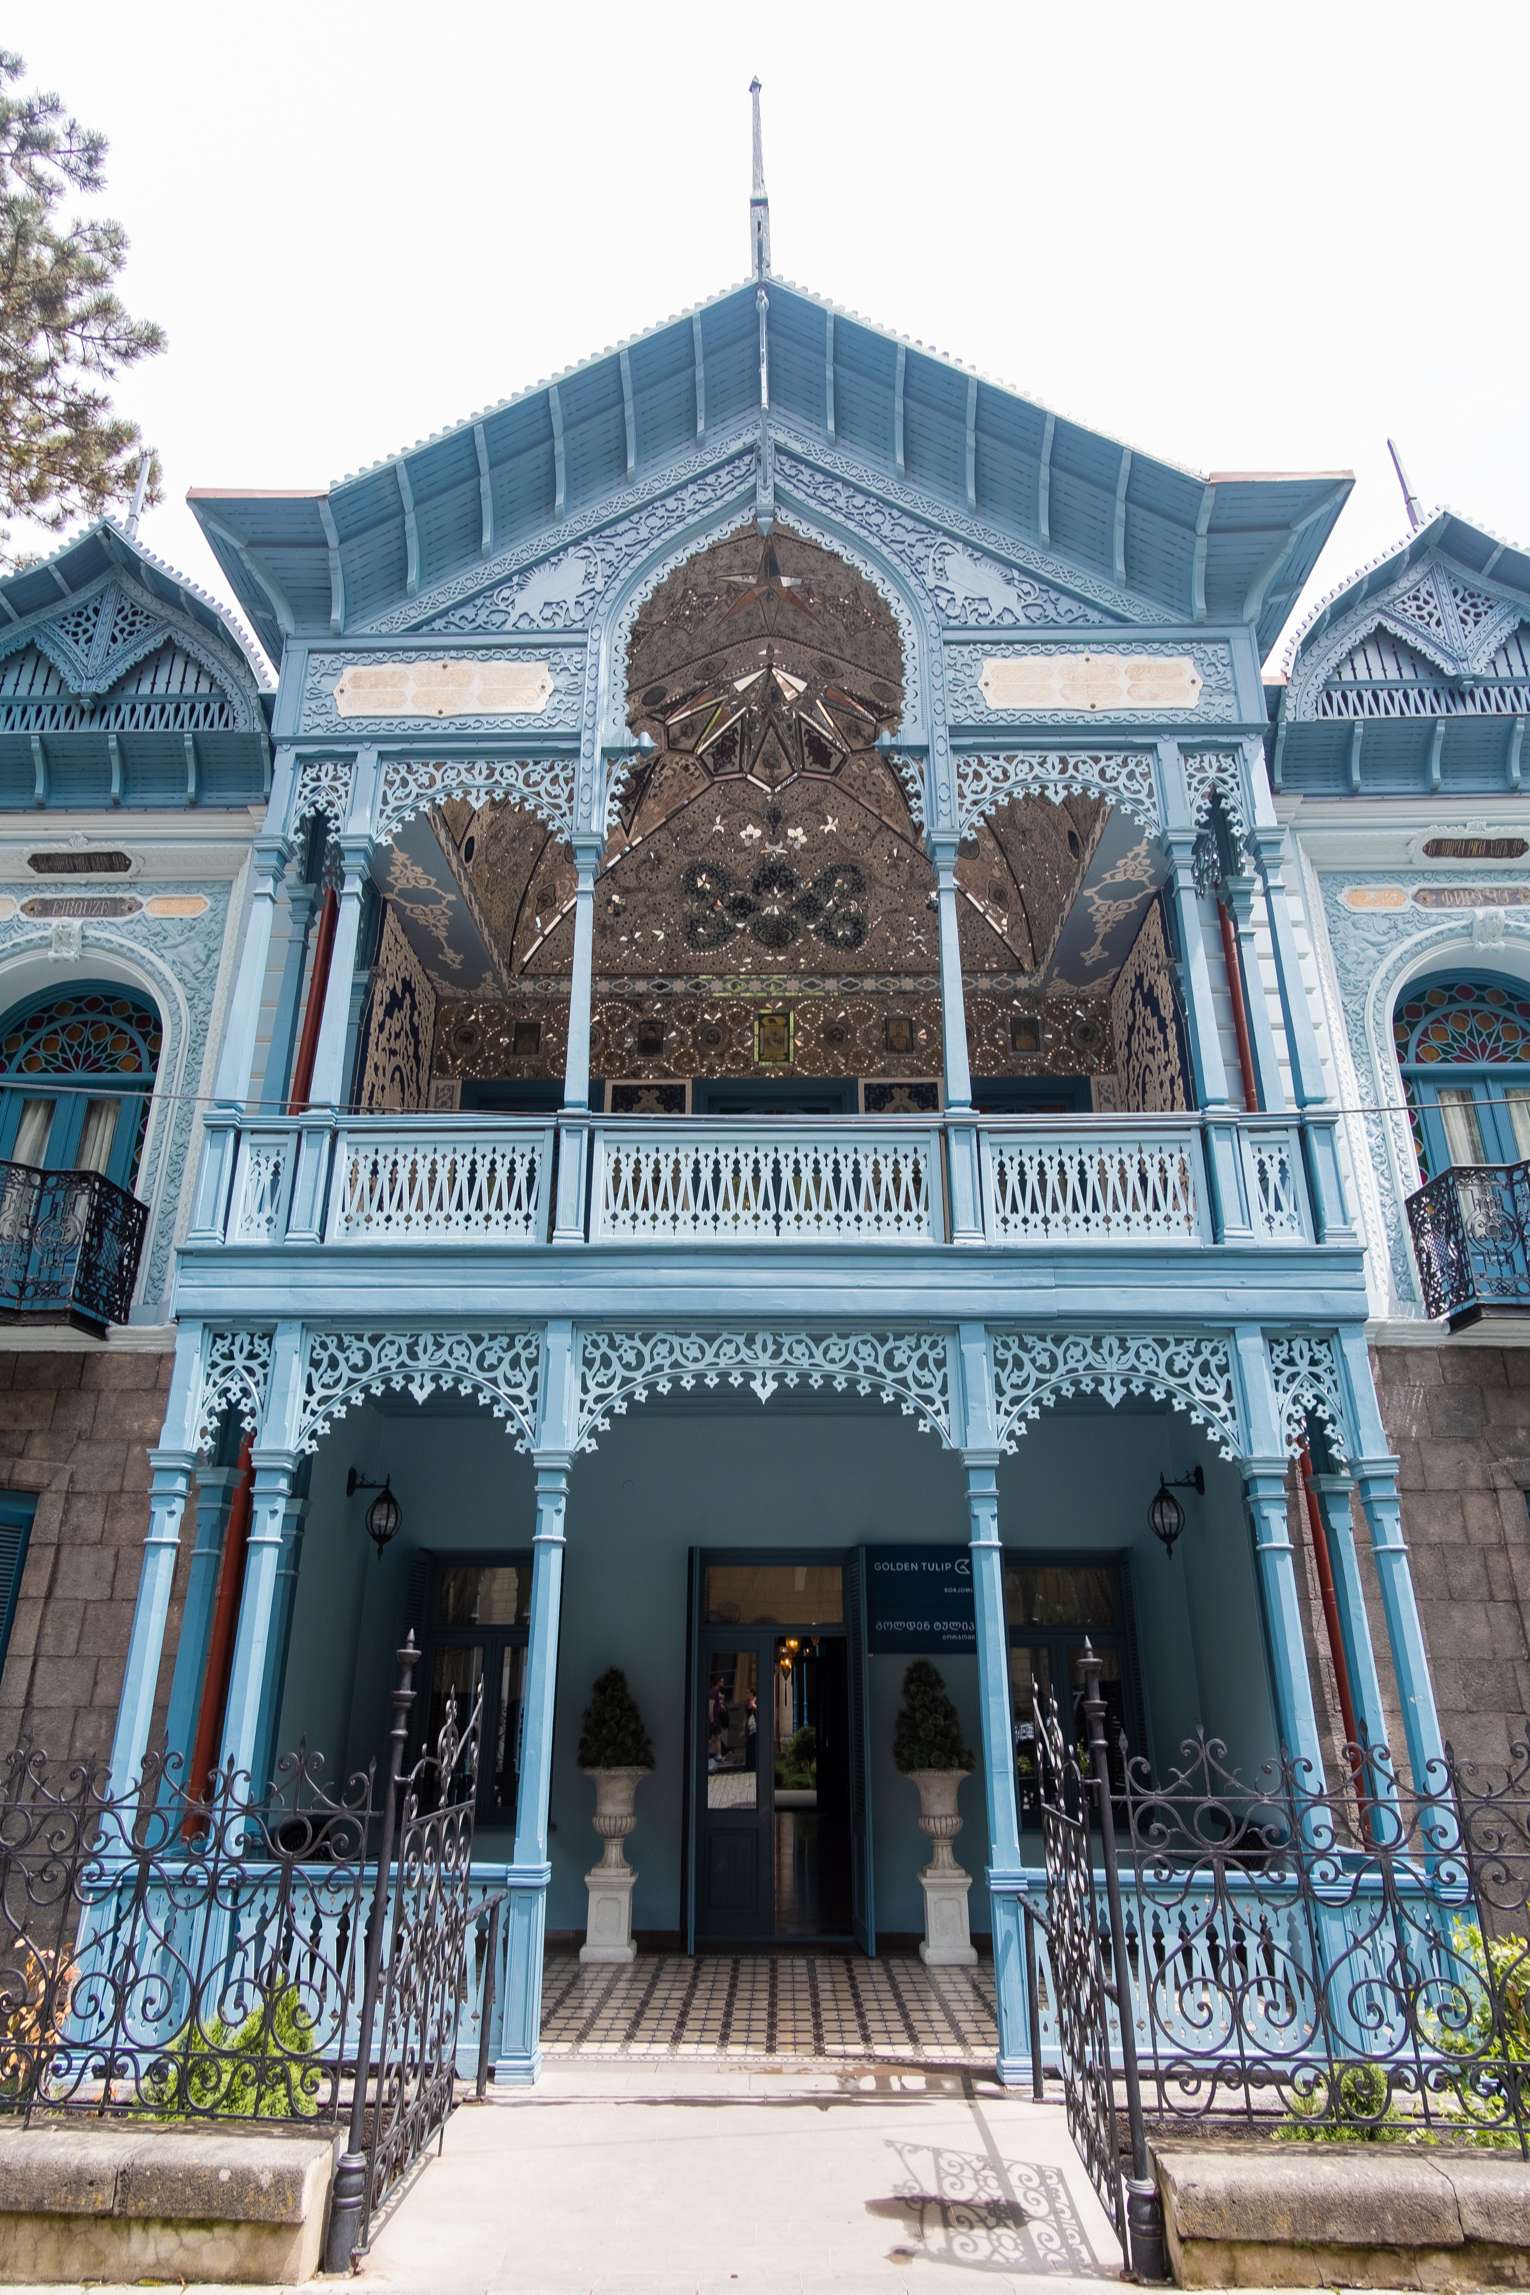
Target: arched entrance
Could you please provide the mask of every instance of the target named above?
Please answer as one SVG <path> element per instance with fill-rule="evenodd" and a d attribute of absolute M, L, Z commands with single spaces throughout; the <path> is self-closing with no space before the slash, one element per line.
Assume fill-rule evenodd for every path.
<path fill-rule="evenodd" d="M 162 1043 L 160 1018 L 145 1000 L 118 985 L 90 982 L 30 997 L 0 1020 L 0 1160 L 47 1171 L 91 1171 L 130 1191 L 135 1177 Z"/>

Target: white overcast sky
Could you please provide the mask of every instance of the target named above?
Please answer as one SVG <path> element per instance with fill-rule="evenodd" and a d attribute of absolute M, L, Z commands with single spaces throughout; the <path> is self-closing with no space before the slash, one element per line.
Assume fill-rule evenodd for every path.
<path fill-rule="evenodd" d="M 1359 481 L 1307 601 L 1401 537 L 1405 520 L 1383 441 L 1394 434 L 1423 504 L 1445 503 L 1506 537 L 1530 542 L 1529 307 L 1523 277 L 1528 1 L 1319 5 L 920 4 L 618 5 L 305 0 L 237 10 L 209 0 L 11 0 L 2 37 L 111 146 L 105 202 L 131 235 L 125 299 L 168 329 L 169 351 L 125 380 L 119 397 L 163 455 L 167 498 L 142 527 L 145 543 L 208 589 L 227 594 L 183 499 L 187 486 L 320 487 L 733 283 L 747 270 L 748 78 L 762 75 L 775 270 L 1111 435 L 1193 469 L 1351 468 Z"/>

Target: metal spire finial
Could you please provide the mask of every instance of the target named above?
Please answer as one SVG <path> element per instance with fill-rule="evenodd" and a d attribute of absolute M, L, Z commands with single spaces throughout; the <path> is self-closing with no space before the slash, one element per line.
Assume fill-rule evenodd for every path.
<path fill-rule="evenodd" d="M 757 279 L 768 276 L 770 269 L 769 203 L 765 185 L 760 101 L 761 83 L 756 75 L 749 84 L 752 106 L 752 188 L 750 204 L 751 257 L 753 274 Z"/>
<path fill-rule="evenodd" d="M 128 539 L 135 539 L 142 514 L 150 478 L 153 460 L 152 450 L 145 449 L 140 459 L 131 506 L 125 529 Z"/>
<path fill-rule="evenodd" d="M 1411 532 L 1418 532 L 1422 523 L 1417 500 L 1411 489 L 1395 443 L 1389 437 L 1386 443 L 1403 496 Z"/>

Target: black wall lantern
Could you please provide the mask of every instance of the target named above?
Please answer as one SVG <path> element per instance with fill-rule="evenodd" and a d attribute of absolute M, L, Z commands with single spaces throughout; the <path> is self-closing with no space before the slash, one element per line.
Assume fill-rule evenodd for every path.
<path fill-rule="evenodd" d="M 351 1468 L 347 1474 L 346 1497 L 351 1498 L 359 1491 L 369 1490 L 377 1493 L 366 1513 L 366 1528 L 380 1559 L 401 1525 L 401 1510 L 398 1501 L 391 1491 L 391 1477 L 386 1477 L 381 1484 L 363 1479 L 356 1469 Z"/>
<path fill-rule="evenodd" d="M 1184 1511 L 1173 1492 L 1178 1489 L 1192 1489 L 1199 1495 L 1204 1495 L 1205 1485 L 1203 1468 L 1198 1464 L 1188 1476 L 1172 1483 L 1161 1475 L 1158 1490 L 1150 1504 L 1149 1515 L 1150 1527 L 1170 1557 L 1184 1527 Z"/>

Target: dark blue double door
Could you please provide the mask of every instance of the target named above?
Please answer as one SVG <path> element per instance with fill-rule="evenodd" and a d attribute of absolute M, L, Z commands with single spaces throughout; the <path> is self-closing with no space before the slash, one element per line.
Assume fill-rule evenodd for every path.
<path fill-rule="evenodd" d="M 864 1657 L 859 1605 L 842 1587 L 855 1565 L 735 1561 L 698 1558 L 693 1574 L 690 1698 L 692 1760 L 688 1818 L 687 1949 L 837 1942 L 874 1950 Z M 760 1622 L 772 1608 L 788 1613 L 783 1623 Z"/>

